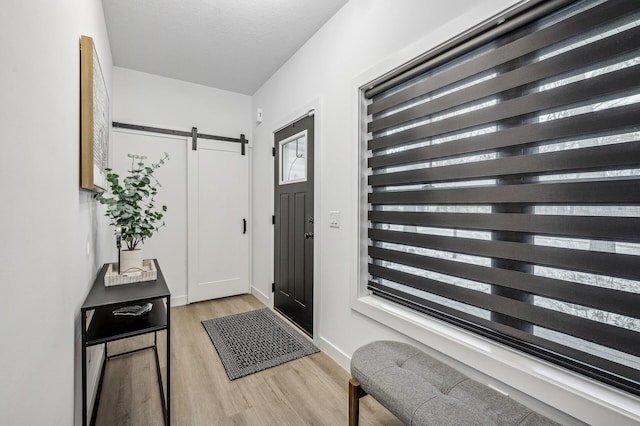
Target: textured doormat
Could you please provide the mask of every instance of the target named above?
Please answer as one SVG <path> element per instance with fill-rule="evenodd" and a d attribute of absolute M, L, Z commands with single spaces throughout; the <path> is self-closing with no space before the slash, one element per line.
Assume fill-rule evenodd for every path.
<path fill-rule="evenodd" d="M 230 380 L 234 380 L 320 351 L 320 350 L 269 309 L 265 308 L 233 315 L 202 321 L 202 323 L 217 351 Z"/>

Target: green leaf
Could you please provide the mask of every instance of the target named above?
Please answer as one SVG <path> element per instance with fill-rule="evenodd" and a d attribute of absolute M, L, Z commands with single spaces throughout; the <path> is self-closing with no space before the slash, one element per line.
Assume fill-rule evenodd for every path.
<path fill-rule="evenodd" d="M 93 198 L 101 204 L 106 205 L 106 216 L 110 218 L 110 224 L 122 227 L 122 234 L 128 248 L 134 248 L 146 238 L 150 238 L 159 228 L 154 226 L 154 222 L 161 220 L 168 207 L 163 205 L 156 209 L 154 198 L 161 184 L 152 174 L 163 165 L 170 157 L 165 153 L 159 161 L 148 166 L 144 164 L 145 156 L 134 154 L 127 154 L 132 161 L 128 175 L 123 177 L 121 183 L 119 175 L 109 168 L 106 171 L 110 190 L 95 194 Z"/>

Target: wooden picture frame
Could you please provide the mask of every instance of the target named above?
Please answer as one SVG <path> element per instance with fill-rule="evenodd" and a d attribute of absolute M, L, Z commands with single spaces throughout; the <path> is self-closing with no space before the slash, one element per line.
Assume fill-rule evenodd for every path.
<path fill-rule="evenodd" d="M 110 108 L 108 94 L 98 57 L 92 38 L 87 36 L 81 36 L 80 43 L 80 101 L 81 106 L 80 117 L 81 138 L 80 157 L 80 184 L 82 188 L 98 192 L 103 191 L 106 186 L 106 174 L 105 170 L 108 166 L 110 121 L 109 112 Z"/>

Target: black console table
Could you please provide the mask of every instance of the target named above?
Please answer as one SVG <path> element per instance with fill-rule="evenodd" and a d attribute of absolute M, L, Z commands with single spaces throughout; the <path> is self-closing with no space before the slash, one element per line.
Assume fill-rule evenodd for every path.
<path fill-rule="evenodd" d="M 157 261 L 154 259 L 157 272 L 157 280 L 105 287 L 104 278 L 109 264 L 103 266 L 81 308 L 82 356 L 82 425 L 87 426 L 87 347 L 104 343 L 104 354 L 96 398 L 90 424 L 95 422 L 106 364 L 109 359 L 152 348 L 154 353 L 164 419 L 166 425 L 170 425 L 170 293 Z M 154 341 L 153 345 L 122 353 L 109 355 L 107 349 L 108 342 L 131 337 L 154 332 Z M 166 330 L 166 399 L 164 391 L 157 345 L 157 331 Z M 111 312 L 120 307 L 132 305 L 143 305 L 149 302 L 153 304 L 152 311 L 139 317 L 123 316 L 116 316 Z M 93 314 L 87 328 L 87 318 L 92 310 Z"/>

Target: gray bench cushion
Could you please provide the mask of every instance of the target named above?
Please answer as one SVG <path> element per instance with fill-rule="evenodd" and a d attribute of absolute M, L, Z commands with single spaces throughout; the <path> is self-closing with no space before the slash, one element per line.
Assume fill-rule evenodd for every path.
<path fill-rule="evenodd" d="M 551 425 L 558 424 L 488 387 L 470 379 L 460 372 L 439 361 L 416 348 L 400 342 L 378 341 L 363 346 L 354 353 L 351 362 L 351 375 L 360 382 L 362 389 L 373 397 L 406 424 L 413 425 Z"/>

